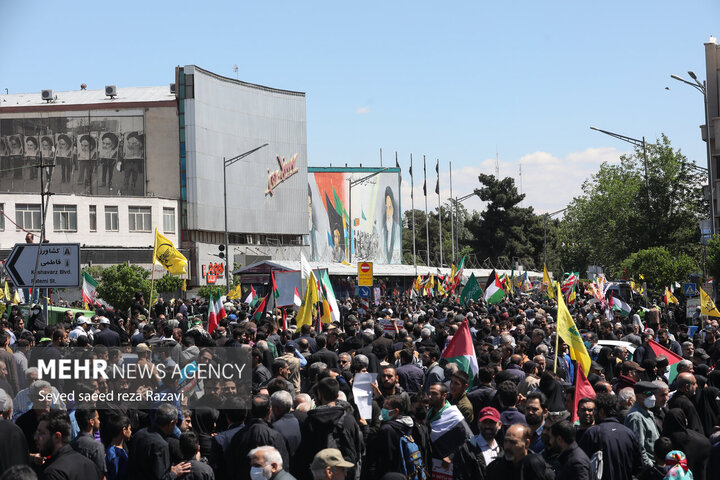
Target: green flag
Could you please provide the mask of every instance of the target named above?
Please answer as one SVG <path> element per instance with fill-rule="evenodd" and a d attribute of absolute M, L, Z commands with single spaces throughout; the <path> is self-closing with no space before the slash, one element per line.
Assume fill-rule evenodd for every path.
<path fill-rule="evenodd" d="M 481 297 L 483 293 L 482 289 L 477 280 L 473 272 L 471 275 L 467 283 L 463 288 L 460 300 L 460 304 L 465 304 L 468 300 L 472 300 L 477 301 Z"/>

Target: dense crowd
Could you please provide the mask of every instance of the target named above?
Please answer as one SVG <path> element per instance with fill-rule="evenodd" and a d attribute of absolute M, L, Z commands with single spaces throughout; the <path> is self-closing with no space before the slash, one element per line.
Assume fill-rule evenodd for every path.
<path fill-rule="evenodd" d="M 575 392 L 578 365 L 555 333 L 556 303 L 539 293 L 506 299 L 490 307 L 481 302 L 459 305 L 455 299 L 392 297 L 370 307 L 353 298 L 340 302 L 340 322 L 295 328 L 294 319 L 277 309 L 253 317 L 249 306 L 236 301 L 225 303 L 226 315 L 210 335 L 207 330 L 208 307 L 203 300 L 168 303 L 161 300 L 149 309 L 139 293 L 127 315 L 99 310 L 92 318 L 67 313 L 62 323 L 49 326 L 37 308 L 24 318 L 16 306 L 4 314 L 0 326 L 0 479 L 103 479 L 111 480 L 236 479 L 503 479 L 614 480 L 679 478 L 720 479 L 720 371 L 714 371 L 720 352 L 717 320 L 694 316 L 688 319 L 680 307 L 635 306 L 629 316 L 608 313 L 601 304 L 580 298 L 569 308 L 592 360 L 588 381 L 593 392 L 578 398 Z M 62 358 L 69 346 L 87 350 L 90 357 L 119 363 L 131 350 L 139 362 L 158 365 L 212 364 L 223 360 L 217 352 L 229 348 L 243 348 L 251 359 L 251 381 L 204 381 L 178 401 L 161 402 L 150 408 L 135 408 L 99 401 L 63 402 L 53 381 L 38 379 L 37 358 Z M 442 354 L 460 327 L 470 329 L 478 367 L 476 372 L 448 360 Z M 81 383 L 87 391 L 98 394 L 122 390 L 149 389 L 167 392 L 178 388 L 155 379 L 142 385 L 119 384 L 100 379 Z M 355 380 L 365 373 L 377 374 L 366 400 Z M 682 358 L 659 354 L 652 341 Z"/>

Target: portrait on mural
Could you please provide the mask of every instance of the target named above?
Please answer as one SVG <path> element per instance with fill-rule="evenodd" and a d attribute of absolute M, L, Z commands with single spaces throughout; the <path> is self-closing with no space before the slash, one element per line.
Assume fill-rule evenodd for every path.
<path fill-rule="evenodd" d="M 54 168 L 47 167 L 46 171 L 52 178 L 53 192 L 61 194 L 74 193 L 108 195 L 125 195 L 140 196 L 145 194 L 145 153 L 144 120 L 143 115 L 103 117 L 89 117 L 86 113 L 75 116 L 12 119 L 0 119 L 0 168 L 8 172 L 0 178 L 0 192 L 36 193 L 38 187 L 37 183 L 38 173 L 36 165 L 41 157 L 44 164 L 53 164 Z"/>
<path fill-rule="evenodd" d="M 360 179 L 376 171 L 372 169 L 338 171 L 324 170 L 309 172 L 308 204 L 310 209 L 309 218 L 310 255 L 313 260 L 339 262 L 346 261 L 352 257 L 352 261 L 371 261 L 384 264 L 400 264 L 402 259 L 402 236 L 399 196 L 400 181 L 398 172 L 384 172 L 352 187 L 352 202 L 349 201 L 348 180 Z"/>

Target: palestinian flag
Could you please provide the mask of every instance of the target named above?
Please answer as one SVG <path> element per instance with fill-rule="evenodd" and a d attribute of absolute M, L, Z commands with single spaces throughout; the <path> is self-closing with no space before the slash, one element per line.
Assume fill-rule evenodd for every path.
<path fill-rule="evenodd" d="M 613 311 L 618 311 L 621 315 L 626 316 L 630 315 L 631 308 L 628 304 L 621 299 L 611 294 L 611 299 L 610 306 Z"/>
<path fill-rule="evenodd" d="M 249 305 L 250 307 L 254 307 L 257 304 L 258 300 L 258 296 L 252 285 L 249 293 L 244 302 L 245 303 Z"/>
<path fill-rule="evenodd" d="M 487 285 L 486 283 L 484 298 L 487 304 L 491 305 L 499 302 L 505 296 L 505 292 L 495 270 L 493 270 L 488 278 Z"/>
<path fill-rule="evenodd" d="M 661 345 L 653 340 L 649 340 L 649 344 L 656 356 L 663 355 L 668 359 L 669 367 L 668 378 L 668 382 L 672 383 L 678 374 L 677 369 L 678 364 L 683 358 L 666 348 Z"/>
<path fill-rule="evenodd" d="M 443 458 L 452 454 L 470 438 L 472 434 L 462 414 L 457 407 L 446 402 L 444 406 L 437 412 L 432 409 L 428 412 L 428 416 L 430 425 L 430 438 L 434 457 L 439 458 Z"/>
<path fill-rule="evenodd" d="M 259 321 L 262 315 L 267 311 L 268 302 L 270 293 L 263 298 L 258 305 L 252 316 L 252 320 L 255 322 Z"/>
<path fill-rule="evenodd" d="M 465 319 L 440 356 L 449 362 L 457 364 L 460 369 L 468 373 L 469 379 L 469 384 L 468 389 L 472 386 L 474 378 L 478 373 L 478 365 L 471 334 L 469 328 L 469 321 Z"/>
<path fill-rule="evenodd" d="M 217 326 L 219 322 L 217 312 L 217 306 L 213 299 L 212 292 L 209 299 L 208 320 L 208 333 L 212 333 Z"/>

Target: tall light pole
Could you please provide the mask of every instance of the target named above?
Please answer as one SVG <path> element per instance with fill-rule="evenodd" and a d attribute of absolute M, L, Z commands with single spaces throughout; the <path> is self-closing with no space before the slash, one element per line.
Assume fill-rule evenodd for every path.
<path fill-rule="evenodd" d="M 710 131 L 707 89 L 706 81 L 700 83 L 696 75 L 692 71 L 688 71 L 688 75 L 696 82 L 694 83 L 690 82 L 677 75 L 671 75 L 671 78 L 691 86 L 697 90 L 703 95 L 704 103 L 705 122 L 706 130 L 706 141 L 707 169 L 708 175 L 710 199 L 710 209 L 711 235 L 715 235 L 716 231 L 715 222 L 715 216 L 714 191 L 711 160 L 712 158 L 710 140 Z"/>
<path fill-rule="evenodd" d="M 223 158 L 223 185 L 224 207 L 224 232 L 225 254 L 225 260 L 226 266 L 225 270 L 226 284 L 226 294 L 228 294 L 230 289 L 230 270 L 234 267 L 230 263 L 229 237 L 228 226 L 227 197 L 227 190 L 226 171 L 227 167 L 237 162 L 263 148 L 269 145 L 266 143 L 260 146 L 236 156 L 229 159 Z"/>
<path fill-rule="evenodd" d="M 642 140 L 637 139 L 600 129 L 590 125 L 590 129 L 603 133 L 636 146 L 643 148 L 644 164 L 644 176 L 647 195 L 647 207 L 648 225 L 650 225 L 650 196 L 648 172 L 647 157 L 647 153 L 645 137 L 643 136 Z"/>
<path fill-rule="evenodd" d="M 474 192 L 459 198 L 458 197 L 454 198 L 456 199 L 450 198 L 451 203 L 454 199 L 455 216 L 455 222 L 458 222 L 458 211 L 457 211 L 459 204 L 471 198 L 476 195 Z M 455 242 L 457 246 L 458 257 L 460 253 L 459 237 L 460 225 L 456 225 L 454 230 L 456 237 Z"/>
<path fill-rule="evenodd" d="M 567 210 L 567 206 L 566 208 L 550 213 L 545 213 L 544 232 L 544 266 L 547 267 L 547 223 L 550 218 Z"/>
<path fill-rule="evenodd" d="M 348 178 L 348 214 L 350 227 L 349 234 L 350 236 L 348 248 L 348 262 L 352 264 L 352 250 L 353 230 L 352 207 L 352 190 L 353 186 L 361 183 L 389 169 L 391 167 L 384 167 L 384 168 L 362 178 L 355 180 Z"/>

